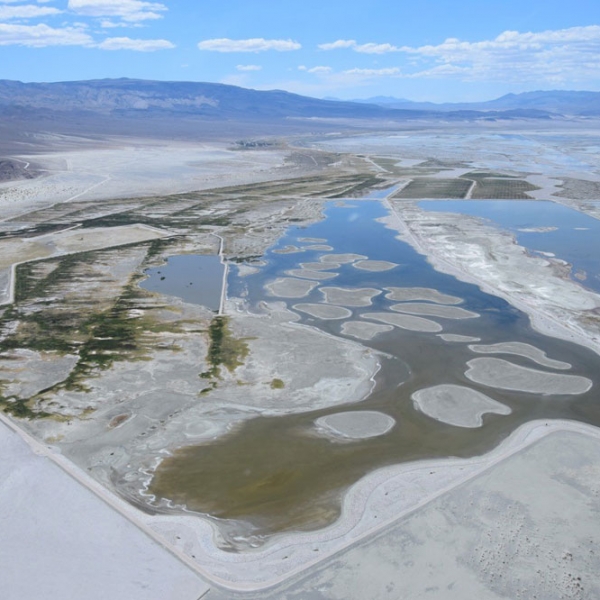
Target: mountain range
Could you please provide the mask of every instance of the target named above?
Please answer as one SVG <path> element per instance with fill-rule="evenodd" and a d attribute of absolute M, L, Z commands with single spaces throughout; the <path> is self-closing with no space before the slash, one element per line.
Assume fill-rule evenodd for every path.
<path fill-rule="evenodd" d="M 49 83 L 27 83 L 0 79 L 0 152 L 14 151 L 15 144 L 28 145 L 28 135 L 35 133 L 38 145 L 43 137 L 38 133 L 55 133 L 69 135 L 130 135 L 148 137 L 198 140 L 202 138 L 238 139 L 243 136 L 283 135 L 357 128 L 391 128 L 408 124 L 428 126 L 434 123 L 450 123 L 531 119 L 536 121 L 567 118 L 600 116 L 600 92 L 533 92 L 522 94 L 511 94 L 490 102 L 454 104 L 417 103 L 395 98 L 373 98 L 357 101 L 312 98 L 279 90 L 261 91 L 217 83 L 152 81 L 127 78 Z"/>
<path fill-rule="evenodd" d="M 487 103 L 469 104 L 446 104 L 418 103 L 392 98 L 374 98 L 364 101 L 346 101 L 307 97 L 279 90 L 261 91 L 223 84 L 194 82 L 170 82 L 128 79 L 96 80 L 50 83 L 25 83 L 0 79 L 0 111 L 44 109 L 55 112 L 74 111 L 90 113 L 121 115 L 125 114 L 174 113 L 222 119 L 330 118 L 385 118 L 389 119 L 434 118 L 443 113 L 445 119 L 508 118 L 542 118 L 551 113 L 561 113 L 573 105 L 579 115 L 585 111 L 600 110 L 600 94 L 591 92 L 545 92 L 507 96 Z"/>

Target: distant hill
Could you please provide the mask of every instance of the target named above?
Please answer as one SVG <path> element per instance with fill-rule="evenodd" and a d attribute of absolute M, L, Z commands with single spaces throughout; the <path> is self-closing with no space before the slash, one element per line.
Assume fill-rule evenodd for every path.
<path fill-rule="evenodd" d="M 387 97 L 384 104 L 317 99 L 278 90 L 260 91 L 222 84 L 190 82 L 169 82 L 127 79 L 98 80 L 52 83 L 24 83 L 16 81 L 0 80 L 0 109 L 42 109 L 55 112 L 74 111 L 121 115 L 159 113 L 163 114 L 173 113 L 224 119 L 270 119 L 293 118 L 410 119 L 436 118 L 441 110 L 421 109 L 412 102 L 409 109 L 398 109 Z M 519 113 L 511 114 L 513 108 L 509 106 L 503 107 L 493 116 L 499 118 L 525 117 L 538 118 L 546 116 L 532 103 L 527 107 L 515 106 Z M 445 119 L 475 119 L 479 117 L 471 105 L 457 106 L 455 110 L 443 111 Z M 523 109 L 532 111 L 524 114 Z"/>
<path fill-rule="evenodd" d="M 416 102 L 400 98 L 386 97 L 376 97 L 352 100 L 356 103 L 376 104 L 382 107 L 406 110 L 417 110 L 445 112 L 453 112 L 467 110 L 475 111 L 538 110 L 557 115 L 588 116 L 600 116 L 600 92 L 578 91 L 536 91 L 517 94 L 508 94 L 497 99 L 485 102 L 465 103 L 448 103 Z"/>

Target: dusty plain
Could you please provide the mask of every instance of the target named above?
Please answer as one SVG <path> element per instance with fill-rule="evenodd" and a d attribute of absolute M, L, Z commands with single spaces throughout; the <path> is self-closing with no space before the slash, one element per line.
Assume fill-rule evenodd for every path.
<path fill-rule="evenodd" d="M 324 255 L 266 286 L 270 296 L 255 313 L 242 298 L 226 297 L 221 316 L 201 306 L 145 291 L 138 286 L 145 270 L 176 254 L 220 254 L 224 262 L 252 269 L 290 225 L 303 226 L 322 220 L 325 201 L 397 187 L 383 202 L 390 209 L 384 223 L 425 256 L 436 269 L 477 285 L 529 314 L 533 327 L 546 334 L 583 344 L 600 354 L 600 296 L 569 277 L 570 268 L 557 258 L 529 253 L 511 234 L 477 218 L 423 210 L 418 202 L 425 198 L 536 198 L 557 201 L 598 219 L 600 160 L 592 151 L 600 138 L 590 127 L 547 131 L 522 122 L 513 137 L 498 135 L 494 124 L 389 134 L 307 136 L 259 149 L 241 150 L 230 143 L 186 144 L 114 138 L 98 149 L 71 150 L 57 138 L 54 151 L 13 157 L 36 166 L 38 177 L 0 183 L 3 312 L 0 327 L 0 400 L 4 420 L 23 432 L 24 443 L 1 429 L 5 455 L 13 458 L 0 489 L 2 514 L 12 514 L 24 487 L 60 488 L 68 472 L 73 489 L 71 514 L 91 517 L 84 524 L 52 510 L 39 519 L 42 536 L 30 547 L 22 543 L 31 536 L 22 520 L 11 520 L 10 536 L 0 543 L 0 557 L 12 569 L 3 585 L 16 600 L 26 597 L 30 566 L 58 545 L 72 548 L 82 573 L 104 574 L 89 553 L 90 522 L 109 528 L 127 522 L 128 563 L 109 551 L 102 564 L 127 566 L 114 581 L 130 586 L 152 552 L 151 586 L 143 592 L 133 589 L 128 598 L 289 598 L 534 598 L 600 598 L 598 586 L 598 475 L 600 436 L 596 427 L 572 422 L 536 420 L 521 426 L 485 456 L 394 465 L 375 470 L 345 492 L 341 518 L 324 529 L 283 533 L 258 548 L 235 552 L 223 550 L 218 527 L 209 519 L 159 503 L 150 511 L 141 493 L 159 462 L 179 447 L 216 441 L 253 419 L 357 404 L 373 390 L 383 357 L 363 343 L 399 327 L 472 345 L 478 339 L 440 331 L 452 320 L 468 317 L 457 298 L 432 289 L 392 287 L 383 292 L 405 314 L 377 311 L 341 325 L 343 338 L 304 324 L 281 300 L 288 298 L 317 319 L 344 320 L 353 313 L 344 306 L 368 306 L 377 296 L 370 287 L 351 291 L 329 286 L 321 303 L 295 301 L 310 294 L 323 276 L 345 266 L 375 272 L 396 266 L 358 254 L 330 251 L 325 239 L 305 239 Z M 467 375 L 490 385 L 490 395 L 507 380 L 506 354 L 537 363 L 540 369 L 512 365 L 508 378 L 523 378 L 517 389 L 541 392 L 564 383 L 564 394 L 576 394 L 598 383 L 541 369 L 565 367 L 538 352 L 515 344 L 502 347 L 475 346 Z M 68 596 L 77 584 L 87 598 L 94 580 L 68 576 L 68 556 L 57 555 L 45 567 L 53 572 L 57 598 Z M 450 414 L 452 402 L 431 404 L 432 417 L 469 428 L 486 422 L 484 404 Z M 361 433 L 351 419 L 320 421 L 335 443 L 349 443 Z M 389 421 L 375 416 L 362 432 L 384 431 Z M 442 317 L 442 323 L 413 314 Z M 32 502 L 27 514 L 43 510 Z M 173 581 L 160 579 L 167 568 Z"/>

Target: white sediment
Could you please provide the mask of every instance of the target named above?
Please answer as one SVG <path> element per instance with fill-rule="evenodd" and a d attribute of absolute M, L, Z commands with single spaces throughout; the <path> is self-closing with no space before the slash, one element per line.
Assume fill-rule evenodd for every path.
<path fill-rule="evenodd" d="M 348 318 L 352 315 L 351 311 L 343 307 L 325 304 L 301 303 L 293 305 L 293 309 L 303 312 L 320 319 L 329 320 L 336 320 Z"/>
<path fill-rule="evenodd" d="M 300 253 L 305 251 L 305 248 L 301 248 L 294 245 L 288 245 L 283 248 L 274 250 L 273 249 L 273 253 L 280 254 L 289 254 Z"/>
<path fill-rule="evenodd" d="M 308 296 L 313 289 L 319 284 L 315 281 L 311 281 L 306 279 L 288 278 L 279 278 L 274 281 L 266 285 L 265 288 L 271 295 L 283 298 L 300 298 Z"/>
<path fill-rule="evenodd" d="M 450 384 L 443 384 L 416 391 L 411 396 L 414 406 L 423 413 L 439 421 L 460 427 L 471 428 L 481 427 L 483 423 L 482 416 L 487 413 L 493 413 L 503 415 L 511 414 L 511 408 L 477 391 L 467 387 Z"/>
<path fill-rule="evenodd" d="M 395 328 L 390 325 L 382 325 L 373 323 L 357 321 L 350 321 L 342 324 L 342 328 L 341 330 L 342 334 L 354 337 L 366 341 L 373 339 L 376 336 L 382 333 L 391 331 Z"/>
<path fill-rule="evenodd" d="M 292 269 L 285 272 L 285 274 L 294 277 L 307 279 L 320 280 L 327 280 L 332 279 L 338 276 L 338 273 L 334 273 L 314 270 L 312 269 Z"/>
<path fill-rule="evenodd" d="M 468 369 L 465 373 L 466 377 L 472 381 L 494 388 L 547 395 L 576 395 L 586 393 L 593 385 L 591 380 L 581 376 L 551 373 L 520 366 L 501 359 L 493 358 L 477 358 L 467 362 Z"/>
<path fill-rule="evenodd" d="M 420 300 L 434 302 L 438 304 L 451 304 L 449 305 L 459 304 L 463 302 L 461 298 L 443 293 L 433 288 L 411 287 L 390 287 L 385 289 L 389 292 L 386 296 L 387 299 L 395 301 L 409 301 Z"/>
<path fill-rule="evenodd" d="M 297 241 L 303 243 L 319 244 L 323 244 L 327 242 L 328 240 L 324 238 L 308 237 L 299 237 L 298 236 Z"/>
<path fill-rule="evenodd" d="M 452 214 L 424 211 L 415 203 L 394 204 L 385 201 L 391 212 L 390 216 L 381 220 L 400 233 L 400 237 L 426 256 L 436 270 L 453 275 L 460 280 L 478 285 L 483 291 L 500 297 L 530 316 L 532 326 L 543 334 L 579 343 L 600 354 L 600 325 L 587 319 L 587 312 L 600 306 L 600 295 L 582 287 L 565 276 L 565 263 L 552 259 L 533 255 L 516 243 L 513 236 L 475 218 Z"/>
<path fill-rule="evenodd" d="M 373 288 L 353 288 L 331 287 L 321 287 L 319 291 L 324 295 L 325 301 L 327 303 L 338 305 L 356 307 L 364 307 L 372 305 L 372 299 L 377 295 L 381 294 L 381 290 Z"/>
<path fill-rule="evenodd" d="M 464 343 L 475 342 L 479 342 L 480 338 L 476 337 L 457 334 L 453 334 L 447 333 L 449 334 L 439 334 L 439 337 L 445 341 L 450 342 Z"/>
<path fill-rule="evenodd" d="M 341 266 L 341 263 L 329 262 L 326 263 L 322 262 L 304 262 L 300 264 L 300 268 L 305 269 L 323 271 L 335 269 Z"/>
<path fill-rule="evenodd" d="M 331 251 L 335 248 L 326 244 L 313 244 L 311 245 L 305 246 L 306 251 L 307 250 L 318 251 Z"/>
<path fill-rule="evenodd" d="M 394 311 L 409 314 L 422 315 L 450 319 L 458 319 L 456 320 L 476 318 L 480 316 L 479 314 L 459 307 L 433 304 L 409 302 L 393 304 L 390 309 Z"/>
<path fill-rule="evenodd" d="M 528 344 L 520 342 L 505 342 L 489 345 L 484 345 L 474 344 L 469 346 L 469 349 L 476 353 L 483 354 L 511 354 L 521 356 L 529 359 L 540 365 L 555 369 L 564 370 L 570 369 L 572 365 L 566 362 L 556 360 L 548 358 L 545 352 L 540 349 Z"/>
<path fill-rule="evenodd" d="M 368 257 L 359 254 L 349 253 L 345 253 L 343 254 L 329 254 L 319 257 L 319 261 L 323 263 L 332 263 L 345 264 L 352 263 L 359 260 L 367 259 Z"/>
<path fill-rule="evenodd" d="M 389 415 L 376 411 L 349 411 L 324 416 L 319 418 L 315 421 L 315 425 L 326 435 L 335 438 L 339 438 L 355 440 L 366 439 L 383 435 L 391 430 L 397 422 Z"/>
<path fill-rule="evenodd" d="M 353 263 L 354 268 L 362 270 L 376 272 L 380 272 L 387 271 L 393 269 L 399 265 L 388 261 L 368 260 L 361 260 Z"/>
<path fill-rule="evenodd" d="M 363 318 L 373 319 L 385 323 L 392 325 L 396 327 L 413 331 L 436 333 L 443 330 L 442 326 L 436 322 L 431 320 L 416 316 L 407 315 L 383 312 L 375 312 L 373 313 L 364 313 L 360 315 Z"/>

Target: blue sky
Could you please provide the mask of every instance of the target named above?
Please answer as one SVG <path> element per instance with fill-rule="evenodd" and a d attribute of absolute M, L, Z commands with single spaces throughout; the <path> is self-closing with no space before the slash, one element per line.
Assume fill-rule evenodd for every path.
<path fill-rule="evenodd" d="M 259 89 L 281 89 L 318 97 L 359 98 L 386 95 L 417 100 L 445 101 L 486 100 L 508 93 L 543 89 L 583 89 L 600 91 L 600 0 L 424 0 L 409 2 L 399 0 L 165 0 L 161 2 L 134 0 L 0 0 L 0 78 L 27 81 L 58 81 L 114 77 L 221 82 Z"/>

